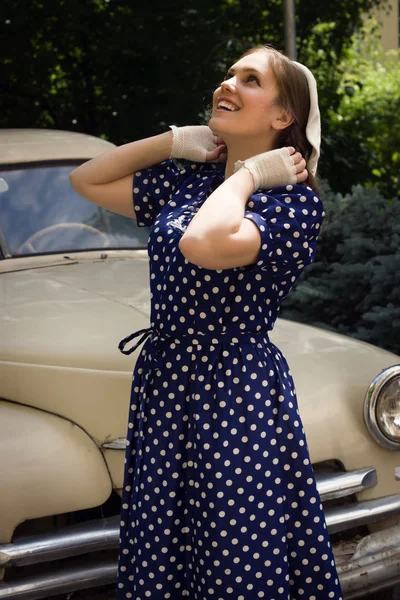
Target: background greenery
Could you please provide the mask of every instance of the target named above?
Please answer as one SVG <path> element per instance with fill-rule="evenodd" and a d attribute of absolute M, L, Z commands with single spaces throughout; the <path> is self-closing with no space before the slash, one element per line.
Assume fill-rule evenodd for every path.
<path fill-rule="evenodd" d="M 368 186 L 375 185 L 389 198 L 398 194 L 400 165 L 400 50 L 383 52 L 376 20 L 370 19 L 351 40 L 351 44 L 342 54 L 342 58 L 338 66 L 340 80 L 336 93 L 337 102 L 328 107 L 325 116 L 326 127 L 324 133 L 325 165 L 335 172 L 335 176 L 325 171 L 325 176 L 330 182 L 335 191 L 348 192 L 353 184 L 362 183 Z"/>
<path fill-rule="evenodd" d="M 400 166 L 399 154 L 400 144 L 400 51 L 382 52 L 375 20 L 370 20 L 352 37 L 350 45 L 344 49 L 338 68 L 339 82 L 336 92 L 336 102 L 326 107 L 325 115 L 323 173 L 326 177 L 322 193 L 327 215 L 320 237 L 316 261 L 304 273 L 298 284 L 283 305 L 281 316 L 337 331 L 364 340 L 400 354 L 400 203 L 398 198 Z"/>
<path fill-rule="evenodd" d="M 283 50 L 283 15 L 282 0 L 188 0 L 133 2 L 129 0 L 62 0 L 58 3 L 48 0 L 3 0 L 0 42 L 2 108 L 0 115 L 2 126 L 29 126 L 65 128 L 104 136 L 119 144 L 163 130 L 170 121 L 180 124 L 194 123 L 210 101 L 212 92 L 232 61 L 251 44 L 268 42 Z M 315 68 L 321 89 L 321 101 L 324 115 L 328 108 L 335 110 L 339 101 L 336 91 L 340 78 L 336 65 L 350 42 L 351 35 L 362 23 L 362 13 L 383 2 L 378 0 L 309 0 L 297 3 L 297 31 L 299 58 Z"/>
<path fill-rule="evenodd" d="M 366 188 L 360 185 L 353 187 L 352 192 L 345 195 L 335 194 L 325 184 L 324 201 L 327 214 L 323 231 L 320 235 L 316 261 L 306 269 L 301 281 L 286 299 L 281 315 L 287 318 L 304 322 L 352 336 L 400 353 L 400 204 L 398 200 L 388 201 L 374 188 Z"/>
<path fill-rule="evenodd" d="M 162 131 L 172 122 L 179 125 L 202 122 L 214 88 L 231 63 L 250 45 L 269 42 L 283 51 L 283 0 L 177 0 L 168 3 L 155 0 L 140 3 L 129 0 L 61 0 L 58 4 L 47 0 L 2 0 L 4 17 L 0 26 L 0 63 L 2 67 L 0 125 L 4 127 L 43 127 L 81 131 L 109 139 L 117 145 Z M 365 15 L 386 0 L 298 0 L 296 7 L 298 58 L 312 69 L 318 81 L 323 131 L 323 142 L 319 173 L 324 181 L 324 197 L 327 213 L 316 263 L 309 268 L 283 307 L 282 316 L 316 324 L 367 340 L 400 353 L 399 211 L 398 207 L 400 128 L 400 72 L 398 51 L 384 55 L 371 22 L 365 25 Z"/>

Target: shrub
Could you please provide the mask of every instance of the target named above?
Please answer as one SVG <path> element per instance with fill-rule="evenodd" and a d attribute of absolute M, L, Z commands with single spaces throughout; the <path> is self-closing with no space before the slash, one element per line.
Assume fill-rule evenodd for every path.
<path fill-rule="evenodd" d="M 352 192 L 343 196 L 339 193 L 334 193 L 325 183 L 323 197 L 327 215 L 320 237 L 316 261 L 306 269 L 298 284 L 283 304 L 281 314 L 285 318 L 300 321 L 355 337 L 382 347 L 400 354 L 400 203 L 398 199 L 387 201 L 376 188 L 366 188 L 359 185 L 353 187 Z"/>

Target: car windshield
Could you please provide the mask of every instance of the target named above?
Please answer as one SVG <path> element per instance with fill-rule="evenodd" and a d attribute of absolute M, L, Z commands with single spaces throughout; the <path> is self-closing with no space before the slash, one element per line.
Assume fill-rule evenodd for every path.
<path fill-rule="evenodd" d="M 13 256 L 101 249 L 135 249 L 147 247 L 148 228 L 138 227 L 135 220 L 118 215 L 95 205 L 78 195 L 73 189 L 69 180 L 69 174 L 78 164 L 54 164 L 37 166 L 27 165 L 0 169 L 0 231 L 4 254 Z"/>

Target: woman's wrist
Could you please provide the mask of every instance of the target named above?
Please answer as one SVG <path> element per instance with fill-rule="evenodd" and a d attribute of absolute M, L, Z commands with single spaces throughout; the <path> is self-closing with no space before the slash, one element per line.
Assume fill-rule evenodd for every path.
<path fill-rule="evenodd" d="M 255 188 L 254 179 L 252 173 L 246 168 L 240 168 L 225 181 L 230 181 L 235 188 L 239 187 L 241 191 L 241 196 L 245 204 L 246 204 L 251 195 L 254 193 L 254 186 Z"/>
<path fill-rule="evenodd" d="M 214 191 L 208 197 L 198 211 L 189 224 L 187 229 L 183 236 L 188 243 L 190 239 L 195 241 L 195 245 L 200 240 L 208 240 L 211 245 L 220 240 L 237 232 L 242 224 L 246 204 L 253 193 L 254 183 L 251 173 L 246 169 L 241 169 L 240 172 L 233 174 L 229 177 Z"/>
<path fill-rule="evenodd" d="M 260 189 L 266 189 L 291 184 L 295 184 L 297 180 L 296 166 L 294 161 L 302 155 L 295 153 L 294 147 L 284 147 L 259 154 L 243 161 L 238 160 L 235 164 L 235 173 L 244 170 L 248 170 L 252 175 L 254 183 L 253 191 Z"/>

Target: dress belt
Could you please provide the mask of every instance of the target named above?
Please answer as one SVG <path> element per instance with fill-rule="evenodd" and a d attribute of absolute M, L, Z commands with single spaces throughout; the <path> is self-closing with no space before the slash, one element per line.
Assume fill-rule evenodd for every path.
<path fill-rule="evenodd" d="M 214 335 L 211 333 L 206 335 L 202 334 L 197 335 L 193 334 L 183 334 L 175 336 L 163 336 L 157 327 L 149 327 L 133 333 L 122 340 L 118 346 L 119 350 L 125 355 L 129 355 L 135 351 L 149 336 L 153 335 L 153 341 L 158 347 L 156 351 L 157 356 L 160 352 L 161 348 L 159 342 L 179 340 L 183 338 L 189 338 L 189 344 L 197 345 L 202 343 L 201 340 L 216 344 L 216 343 L 225 342 L 239 343 L 242 338 L 254 343 L 261 341 L 269 343 L 268 331 L 260 332 L 242 332 L 234 334 L 227 332 Z M 142 334 L 142 337 L 132 347 L 126 350 L 127 344 Z"/>

